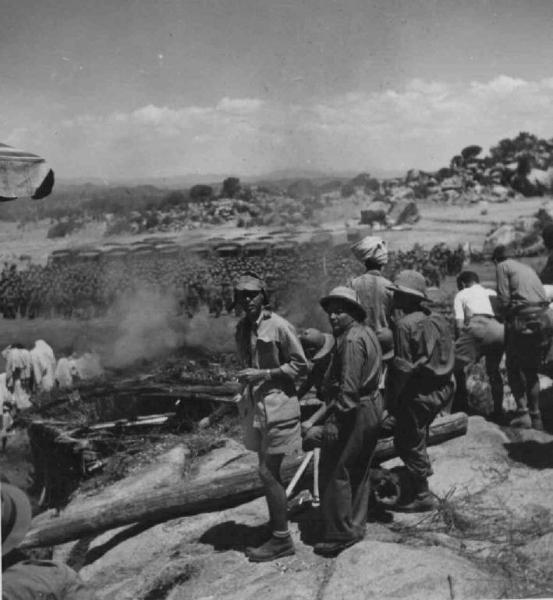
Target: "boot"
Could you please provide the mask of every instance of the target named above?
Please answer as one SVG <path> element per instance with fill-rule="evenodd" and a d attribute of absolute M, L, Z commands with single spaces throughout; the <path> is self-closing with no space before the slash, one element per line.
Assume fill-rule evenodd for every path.
<path fill-rule="evenodd" d="M 289 535 L 282 537 L 276 537 L 273 534 L 268 541 L 256 548 L 246 548 L 246 554 L 251 562 L 266 562 L 295 554 L 295 548 L 291 536 Z"/>
<path fill-rule="evenodd" d="M 400 512 L 428 512 L 434 510 L 437 506 L 437 500 L 433 493 L 429 489 L 428 483 L 427 479 L 422 479 L 415 482 L 415 495 L 412 501 L 405 504 L 398 504 L 390 508 L 395 511 Z"/>
<path fill-rule="evenodd" d="M 521 411 L 517 411 L 516 416 L 510 421 L 509 426 L 515 428 L 529 429 L 533 426 L 528 411 L 523 410 Z"/>
<path fill-rule="evenodd" d="M 346 540 L 334 542 L 320 542 L 314 545 L 314 552 L 322 556 L 329 557 L 334 557 L 341 553 L 344 550 L 354 545 L 363 539 L 363 535 L 359 537 L 356 537 L 349 540 Z"/>

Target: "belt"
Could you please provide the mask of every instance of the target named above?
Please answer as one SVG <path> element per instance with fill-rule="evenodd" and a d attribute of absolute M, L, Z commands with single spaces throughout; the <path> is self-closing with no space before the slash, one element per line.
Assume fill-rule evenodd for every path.
<path fill-rule="evenodd" d="M 490 314 L 484 313 L 473 313 L 470 318 L 477 317 L 495 318 L 495 316 Z"/>

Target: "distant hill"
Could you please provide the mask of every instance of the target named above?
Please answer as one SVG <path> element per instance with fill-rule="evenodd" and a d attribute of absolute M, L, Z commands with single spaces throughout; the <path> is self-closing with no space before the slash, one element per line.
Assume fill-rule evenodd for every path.
<path fill-rule="evenodd" d="M 332 180 L 349 180 L 356 176 L 359 172 L 327 172 L 318 170 L 284 169 L 254 176 L 244 176 L 235 173 L 219 174 L 197 174 L 191 173 L 180 175 L 164 177 L 153 176 L 130 179 L 105 180 L 92 177 L 83 177 L 59 180 L 55 188 L 65 188 L 78 186 L 111 187 L 123 187 L 152 186 L 159 189 L 186 189 L 198 184 L 217 186 L 221 184 L 223 180 L 230 176 L 237 176 L 243 183 L 260 185 L 269 184 L 285 188 L 296 180 L 308 179 L 319 185 Z M 368 169 L 372 176 L 379 178 L 392 178 L 404 175 L 404 171 L 380 170 L 374 170 Z"/>

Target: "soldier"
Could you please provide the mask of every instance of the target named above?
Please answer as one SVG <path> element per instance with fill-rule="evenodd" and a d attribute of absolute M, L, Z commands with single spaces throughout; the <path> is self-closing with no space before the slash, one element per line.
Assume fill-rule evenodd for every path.
<path fill-rule="evenodd" d="M 260 547 L 247 549 L 248 558 L 254 562 L 263 562 L 294 554 L 294 546 L 288 529 L 286 492 L 280 477 L 280 469 L 284 456 L 299 452 L 301 445 L 300 420 L 300 409 L 294 382 L 307 371 L 307 360 L 293 326 L 268 308 L 265 283 L 254 273 L 245 273 L 238 281 L 235 288 L 236 300 L 242 307 L 246 315 L 239 321 L 236 331 L 236 340 L 239 356 L 245 367 L 238 374 L 238 378 L 245 385 L 241 410 L 247 448 L 258 453 L 260 477 L 263 483 L 271 521 L 272 537 Z"/>
<path fill-rule="evenodd" d="M 467 410 L 467 394 L 465 378 L 465 368 L 485 357 L 486 370 L 490 383 L 494 407 L 492 419 L 501 419 L 503 415 L 503 381 L 499 368 L 504 350 L 504 325 L 498 322 L 495 316 L 490 299 L 491 295 L 496 295 L 493 290 L 487 290 L 479 284 L 479 278 L 477 274 L 471 271 L 463 271 L 457 278 L 457 286 L 459 291 L 454 300 L 454 308 L 457 338 L 455 345 L 455 374 L 457 386 L 453 410 Z"/>
<path fill-rule="evenodd" d="M 383 402 L 379 388 L 382 371 L 382 355 L 379 343 L 374 332 L 363 324 L 366 314 L 353 289 L 341 286 L 335 288 L 319 301 L 327 314 L 336 340 L 325 382 L 326 407 L 323 425 L 315 426 L 308 432 L 314 444 L 322 446 L 321 456 L 322 510 L 324 525 L 323 541 L 315 544 L 315 552 L 327 556 L 334 556 L 363 538 L 367 519 L 370 484 L 369 476 L 371 461 L 377 441 L 383 412 Z"/>
<path fill-rule="evenodd" d="M 376 334 L 382 348 L 383 360 L 388 361 L 393 355 L 393 341 L 390 326 L 390 319 L 393 294 L 389 288 L 391 282 L 382 275 L 382 267 L 388 263 L 388 252 L 386 244 L 381 238 L 374 236 L 368 236 L 350 248 L 357 259 L 364 264 L 366 271 L 363 275 L 353 278 L 349 284 L 356 292 L 360 302 L 363 306 L 367 315 L 365 322 Z"/>
<path fill-rule="evenodd" d="M 540 385 L 538 375 L 538 371 L 544 354 L 551 342 L 551 329 L 547 313 L 549 303 L 542 283 L 534 270 L 529 266 L 509 258 L 505 246 L 500 245 L 493 250 L 492 259 L 496 266 L 497 291 L 501 310 L 505 317 L 505 343 L 507 374 L 510 387 L 517 405 L 517 414 L 510 424 L 515 427 L 543 429 L 541 414 L 539 406 Z"/>
<path fill-rule="evenodd" d="M 430 311 L 422 302 L 427 299 L 426 282 L 422 274 L 412 270 L 404 270 L 397 275 L 391 288 L 394 292 L 393 305 L 400 316 L 394 322 L 395 357 L 392 362 L 390 381 L 394 387 L 394 412 L 397 422 L 394 434 L 394 444 L 412 479 L 415 493 L 413 501 L 394 508 L 401 511 L 415 512 L 432 510 L 435 506 L 435 500 L 428 487 L 428 477 L 433 474 L 426 448 L 426 435 L 428 427 L 441 410 L 450 400 L 454 387 L 451 375 L 454 367 L 454 343 L 448 324 L 443 316 Z"/>
<path fill-rule="evenodd" d="M 6 599 L 30 600 L 40 598 L 66 600 L 93 600 L 97 596 L 82 580 L 78 574 L 63 563 L 46 560 L 30 560 L 17 549 L 31 525 L 31 505 L 25 493 L 15 486 L 9 484 L 2 477 L 1 492 L 2 568 L 2 597 Z"/>

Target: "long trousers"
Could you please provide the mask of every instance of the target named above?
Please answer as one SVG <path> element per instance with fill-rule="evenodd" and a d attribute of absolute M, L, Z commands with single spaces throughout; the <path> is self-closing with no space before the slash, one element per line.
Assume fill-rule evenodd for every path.
<path fill-rule="evenodd" d="M 337 419 L 339 432 L 338 440 L 332 445 L 323 445 L 321 453 L 321 483 L 322 497 L 321 508 L 324 521 L 324 540 L 329 542 L 359 539 L 363 537 L 366 525 L 370 490 L 369 472 L 381 424 L 383 409 L 383 401 L 380 393 L 376 392 L 371 398 L 363 399 L 356 410 Z"/>
<path fill-rule="evenodd" d="M 427 450 L 427 429 L 434 419 L 449 400 L 453 392 L 454 386 L 450 378 L 441 378 L 440 380 L 424 379 L 415 380 L 407 386 L 400 398 L 395 415 L 397 420 L 394 437 L 394 443 L 396 450 L 413 478 L 419 481 L 427 479 L 433 472 Z"/>

